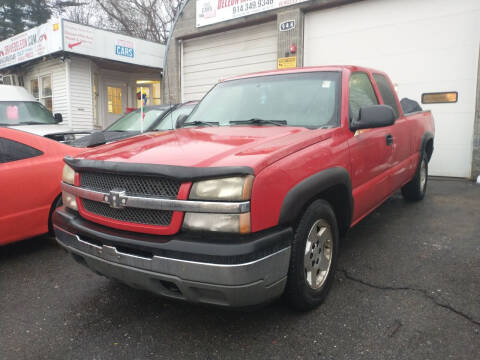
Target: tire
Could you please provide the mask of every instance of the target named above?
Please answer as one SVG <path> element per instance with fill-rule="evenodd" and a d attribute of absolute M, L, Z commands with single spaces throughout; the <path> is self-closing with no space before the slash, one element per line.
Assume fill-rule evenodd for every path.
<path fill-rule="evenodd" d="M 54 231 L 52 221 L 53 214 L 56 209 L 61 206 L 62 206 L 62 199 L 61 195 L 56 198 L 51 207 L 51 208 L 48 220 L 48 224 L 49 234 L 52 236 L 54 236 Z"/>
<path fill-rule="evenodd" d="M 320 305 L 325 299 L 333 283 L 335 270 L 339 248 L 339 233 L 335 214 L 330 204 L 324 200 L 316 200 L 307 209 L 302 216 L 295 230 L 285 294 L 287 300 L 293 308 L 302 311 L 310 310 Z"/>
<path fill-rule="evenodd" d="M 425 195 L 427 187 L 428 177 L 428 160 L 427 155 L 423 152 L 421 156 L 419 165 L 415 174 L 412 180 L 408 183 L 402 187 L 401 191 L 404 198 L 409 201 L 419 201 L 423 199 Z"/>

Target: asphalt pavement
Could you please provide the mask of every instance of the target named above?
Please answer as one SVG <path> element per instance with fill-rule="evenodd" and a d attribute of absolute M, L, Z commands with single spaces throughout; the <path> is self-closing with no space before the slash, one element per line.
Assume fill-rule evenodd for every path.
<path fill-rule="evenodd" d="M 167 300 L 140 290 L 133 289 L 95 274 L 73 261 L 51 238 L 43 236 L 0 248 L 0 359 L 183 359 L 416 359 L 480 359 L 480 185 L 460 180 L 430 179 L 427 197 L 421 203 L 407 203 L 398 193 L 350 231 L 344 240 L 337 270 L 336 281 L 328 298 L 320 308 L 308 313 L 295 313 L 281 300 L 255 311 L 244 312 L 199 306 Z"/>

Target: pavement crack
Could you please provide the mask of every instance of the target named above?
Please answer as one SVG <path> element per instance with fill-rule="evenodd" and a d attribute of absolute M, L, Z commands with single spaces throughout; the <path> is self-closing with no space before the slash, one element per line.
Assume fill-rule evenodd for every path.
<path fill-rule="evenodd" d="M 368 287 L 380 290 L 391 291 L 412 291 L 420 293 L 426 298 L 433 302 L 436 305 L 452 312 L 465 319 L 471 323 L 475 325 L 480 327 L 480 321 L 475 320 L 474 318 L 467 314 L 455 308 L 451 305 L 447 303 L 440 301 L 428 291 L 424 289 L 406 286 L 389 286 L 374 284 L 353 276 L 345 269 L 337 269 L 337 271 L 343 274 L 345 278 L 351 281 L 356 282 Z"/>

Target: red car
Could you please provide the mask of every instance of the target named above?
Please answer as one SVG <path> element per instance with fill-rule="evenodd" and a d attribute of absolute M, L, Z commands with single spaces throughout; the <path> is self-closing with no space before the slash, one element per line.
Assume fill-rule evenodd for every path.
<path fill-rule="evenodd" d="M 430 111 L 404 114 L 390 79 L 383 72 L 354 66 L 334 66 L 278 71 L 242 76 L 219 83 L 207 94 L 188 117 L 177 121 L 183 128 L 168 132 L 142 135 L 86 152 L 77 157 L 67 158 L 62 187 L 66 202 L 54 213 L 54 226 L 57 240 L 80 263 L 99 273 L 160 294 L 184 300 L 228 306 L 247 306 L 266 302 L 284 293 L 295 308 L 310 309 L 323 302 L 333 283 L 340 236 L 400 189 L 407 200 L 414 201 L 423 199 L 427 186 L 428 163 L 433 151 L 434 125 Z"/>
<path fill-rule="evenodd" d="M 0 214 L 0 246 L 11 242 L 46 233 L 52 229 L 51 219 L 54 209 L 61 204 L 61 190 L 60 186 L 63 164 L 62 159 L 67 155 L 73 156 L 85 149 L 74 148 L 50 139 L 22 131 L 0 127 L 0 187 L 1 191 Z"/>

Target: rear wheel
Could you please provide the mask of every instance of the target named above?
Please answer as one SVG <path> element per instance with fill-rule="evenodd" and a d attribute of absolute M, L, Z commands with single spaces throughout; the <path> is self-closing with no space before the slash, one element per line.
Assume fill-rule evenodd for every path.
<path fill-rule="evenodd" d="M 413 201 L 419 201 L 423 199 L 425 195 L 427 187 L 428 177 L 428 161 L 426 153 L 422 153 L 419 166 L 413 178 L 410 182 L 403 186 L 401 190 L 403 195 L 406 200 Z"/>
<path fill-rule="evenodd" d="M 317 200 L 309 206 L 303 215 L 296 229 L 292 247 L 291 259 L 285 295 L 292 306 L 299 310 L 308 310 L 316 307 L 324 301 L 333 283 L 335 268 L 339 246 L 337 222 L 332 208 L 329 203 L 323 200 Z"/>

